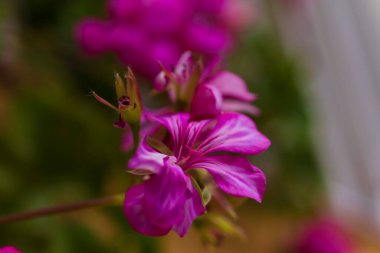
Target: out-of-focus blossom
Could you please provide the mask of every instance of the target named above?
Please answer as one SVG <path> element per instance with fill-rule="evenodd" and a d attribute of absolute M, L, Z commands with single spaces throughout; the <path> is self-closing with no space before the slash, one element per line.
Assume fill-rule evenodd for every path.
<path fill-rule="evenodd" d="M 353 246 L 343 228 L 338 224 L 334 222 L 330 219 L 322 219 L 308 226 L 298 240 L 295 247 L 295 251 L 298 253 L 349 253 L 353 252 Z"/>
<path fill-rule="evenodd" d="M 23 253 L 15 248 L 16 247 L 11 246 L 6 246 L 2 248 L 0 248 L 0 253 Z"/>
<path fill-rule="evenodd" d="M 167 90 L 173 103 L 179 104 L 183 107 L 188 108 L 193 119 L 197 120 L 216 117 L 222 112 L 245 112 L 254 115 L 258 114 L 258 109 L 250 103 L 255 100 L 256 96 L 248 90 L 247 86 L 244 81 L 240 77 L 233 73 L 228 71 L 215 71 L 218 60 L 213 61 L 204 69 L 202 61 L 195 61 L 190 52 L 185 52 L 180 59 L 173 71 L 169 71 L 164 68 L 157 76 L 154 86 L 159 91 Z"/>
<path fill-rule="evenodd" d="M 253 121 L 244 115 L 232 113 L 223 113 L 214 119 L 191 121 L 189 113 L 180 113 L 169 116 L 157 117 L 152 119 L 167 129 L 168 134 L 162 138 L 153 140 L 148 136 L 141 144 L 135 155 L 130 160 L 128 166 L 130 172 L 139 175 L 145 175 L 146 179 L 142 184 L 135 185 L 127 191 L 124 206 L 125 216 L 134 230 L 145 235 L 158 236 L 167 234 L 170 230 L 174 230 L 181 236 L 185 235 L 194 219 L 206 211 L 198 191 L 192 181 L 189 171 L 206 170 L 211 175 L 219 189 L 228 194 L 238 197 L 249 197 L 261 203 L 264 194 L 266 182 L 263 172 L 248 161 L 246 155 L 256 155 L 266 150 L 270 146 L 270 141 L 258 131 Z"/>
<path fill-rule="evenodd" d="M 76 28 L 76 37 L 84 51 L 90 54 L 97 54 L 109 51 L 115 52 L 124 63 L 129 65 L 134 69 L 150 78 L 154 78 L 159 71 L 158 61 L 167 67 L 175 64 L 182 53 L 188 49 L 211 58 L 224 52 L 231 47 L 236 33 L 246 27 L 252 22 L 254 14 L 252 5 L 246 0 L 162 0 L 108 0 L 108 18 L 103 21 L 90 18 L 83 20 Z"/>

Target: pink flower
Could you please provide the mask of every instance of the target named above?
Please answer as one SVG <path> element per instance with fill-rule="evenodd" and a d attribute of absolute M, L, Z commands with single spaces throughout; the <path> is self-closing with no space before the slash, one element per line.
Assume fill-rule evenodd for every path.
<path fill-rule="evenodd" d="M 143 175 L 149 178 L 143 183 L 133 186 L 127 191 L 124 206 L 125 215 L 132 228 L 143 235 L 156 236 L 165 235 L 172 229 L 181 236 L 185 235 L 194 219 L 206 211 L 198 192 L 191 182 L 189 171 L 199 169 L 206 170 L 211 175 L 219 189 L 228 194 L 238 197 L 249 197 L 261 203 L 265 189 L 265 177 L 262 171 L 250 163 L 245 155 L 256 155 L 266 150 L 270 146 L 270 141 L 258 131 L 254 123 L 244 115 L 232 113 L 224 113 L 214 119 L 198 121 L 190 121 L 190 115 L 186 113 L 180 113 L 169 116 L 153 118 L 155 121 L 165 127 L 169 134 L 159 146 L 155 148 L 149 145 L 149 136 L 141 144 L 136 153 L 129 162 L 128 166 L 131 173 Z"/>
<path fill-rule="evenodd" d="M 349 253 L 353 252 L 353 248 L 351 243 L 346 234 L 341 226 L 329 219 L 324 219 L 315 222 L 307 227 L 299 239 L 295 248 L 297 253 Z"/>
<path fill-rule="evenodd" d="M 191 50 L 204 55 L 208 58 L 219 55 L 230 48 L 234 39 L 234 35 L 250 22 L 252 13 L 248 10 L 253 6 L 242 4 L 245 0 L 161 0 L 108 0 L 108 18 L 104 21 L 92 19 L 85 19 L 77 25 L 75 35 L 79 43 L 85 52 L 91 54 L 98 54 L 110 51 L 116 53 L 123 62 L 142 74 L 150 78 L 154 78 L 160 70 L 158 61 L 167 67 L 174 65 L 183 51 Z"/>
<path fill-rule="evenodd" d="M 21 251 L 19 251 L 15 248 L 12 246 L 6 246 L 2 248 L 0 248 L 0 253 L 21 253 Z"/>
<path fill-rule="evenodd" d="M 228 71 L 218 71 L 215 73 L 215 67 L 219 61 L 216 59 L 208 64 L 204 70 L 202 64 L 194 60 L 191 52 L 185 52 L 181 57 L 174 70 L 170 72 L 164 69 L 157 76 L 154 86 L 159 91 L 168 90 L 173 103 L 188 105 L 192 119 L 196 120 L 216 117 L 222 112 L 245 112 L 254 115 L 258 114 L 258 109 L 251 104 L 257 97 L 249 91 L 244 81 L 240 77 L 233 73 Z"/>

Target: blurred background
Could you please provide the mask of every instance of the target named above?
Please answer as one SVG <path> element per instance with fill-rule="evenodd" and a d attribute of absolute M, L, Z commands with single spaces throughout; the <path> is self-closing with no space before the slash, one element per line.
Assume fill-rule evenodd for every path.
<path fill-rule="evenodd" d="M 245 238 L 227 237 L 215 252 L 300 253 L 322 253 L 379 252 L 380 216 L 380 137 L 378 130 L 380 123 L 380 19 L 380 3 L 375 0 L 362 1 L 350 0 L 248 0 L 251 9 L 248 26 L 233 35 L 233 44 L 224 50 L 223 67 L 241 75 L 258 98 L 255 102 L 262 114 L 255 118 L 260 130 L 272 140 L 272 146 L 268 151 L 252 160 L 267 174 L 267 191 L 262 205 L 249 200 L 238 209 L 239 218 L 237 222 L 245 232 Z M 113 127 L 116 115 L 89 96 L 89 91 L 94 90 L 110 101 L 114 101 L 113 76 L 114 71 L 123 72 L 127 59 L 111 51 L 93 54 L 83 49 L 75 31 L 79 23 L 87 17 L 105 21 L 109 16 L 106 0 L 53 1 L 49 0 L 1 0 L 0 5 L 0 215 L 4 214 L 124 192 L 132 180 L 125 170 L 127 156 L 120 151 L 120 142 L 123 132 Z M 27 253 L 104 252 L 206 252 L 196 231 L 192 229 L 183 240 L 173 233 L 163 238 L 147 238 L 134 233 L 125 220 L 120 206 L 111 206 L 0 226 L 0 246 L 11 244 Z M 345 250 L 319 251 L 302 251 L 297 245 L 310 241 L 322 244 L 346 244 Z M 138 78 L 143 88 L 149 87 L 149 74 L 141 73 Z"/>

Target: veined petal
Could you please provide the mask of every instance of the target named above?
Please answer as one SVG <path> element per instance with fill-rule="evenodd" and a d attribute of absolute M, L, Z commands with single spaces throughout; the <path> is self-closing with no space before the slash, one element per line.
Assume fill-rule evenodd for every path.
<path fill-rule="evenodd" d="M 178 222 L 173 228 L 173 230 L 177 232 L 178 235 L 182 237 L 186 234 L 192 223 L 196 218 L 206 212 L 206 210 L 202 203 L 202 201 L 199 194 L 192 184 L 190 179 L 187 175 L 187 178 L 188 190 L 190 194 L 190 198 L 189 198 L 185 201 L 184 210 L 184 214 L 183 219 Z"/>
<path fill-rule="evenodd" d="M 153 223 L 147 216 L 144 209 L 145 188 L 145 184 L 141 184 L 130 187 L 125 196 L 124 207 L 124 214 L 128 222 L 135 231 L 142 234 L 146 236 L 161 236 L 166 234 L 170 231 L 171 227 L 170 225 L 165 227 L 161 227 Z"/>
<path fill-rule="evenodd" d="M 184 144 L 191 149 L 194 149 L 196 144 L 202 139 L 204 134 L 205 134 L 205 129 L 214 121 L 212 120 L 202 120 L 200 121 L 192 121 L 188 123 L 186 135 L 185 139 Z"/>
<path fill-rule="evenodd" d="M 145 139 L 144 139 L 139 146 L 134 156 L 129 160 L 128 165 L 128 171 L 132 173 L 142 175 L 151 174 L 155 174 L 160 173 L 164 165 L 164 158 L 167 156 L 164 154 L 162 154 L 156 151 L 148 145 Z"/>
<path fill-rule="evenodd" d="M 223 100 L 222 95 L 218 88 L 208 85 L 199 85 L 192 99 L 191 106 L 190 110 L 191 118 L 195 120 L 200 120 L 210 118 L 214 118 L 220 115 L 222 107 Z"/>
<path fill-rule="evenodd" d="M 233 113 L 223 113 L 217 120 L 215 127 L 211 130 L 209 134 L 199 146 L 198 151 L 204 154 L 212 152 L 225 151 L 249 155 L 256 155 L 266 150 L 270 145 L 270 141 L 262 134 L 258 131 L 253 121 L 245 115 Z"/>
<path fill-rule="evenodd" d="M 174 115 L 163 117 L 153 117 L 153 120 L 164 126 L 169 132 L 171 135 L 173 142 L 173 146 L 172 148 L 174 153 L 175 153 L 179 152 L 181 144 L 182 144 L 186 135 L 186 131 L 189 119 L 189 114 L 185 113 L 179 113 Z"/>
<path fill-rule="evenodd" d="M 251 102 L 257 97 L 253 93 L 249 92 L 245 83 L 243 79 L 242 79 L 237 75 L 231 72 L 227 71 L 222 71 L 217 74 L 204 84 L 215 86 L 221 91 L 222 95 L 228 98 L 229 97 L 249 102 Z"/>
<path fill-rule="evenodd" d="M 168 130 L 171 135 L 173 141 L 172 144 L 173 154 L 174 152 L 179 160 L 180 153 L 187 152 L 192 149 L 198 140 L 202 130 L 212 121 L 208 120 L 194 121 L 189 122 L 190 116 L 188 113 L 178 113 L 173 115 L 162 117 L 154 117 L 153 120 L 163 126 Z"/>
<path fill-rule="evenodd" d="M 175 224 L 184 218 L 184 205 L 187 198 L 186 194 L 187 192 L 187 178 L 182 169 L 182 168 L 175 164 L 177 158 L 171 157 L 166 157 L 164 160 L 164 166 L 160 173 L 151 176 L 151 178 L 145 182 L 145 194 L 144 205 L 147 216 L 150 220 L 161 227 L 164 227 Z"/>
<path fill-rule="evenodd" d="M 217 155 L 213 156 L 204 157 L 193 165 L 192 163 L 192 168 L 201 168 L 206 170 L 211 174 L 219 188 L 226 193 L 238 197 L 248 197 L 254 199 L 259 202 L 261 202 L 265 191 L 266 181 L 264 173 L 258 168 L 252 165 L 247 158 L 241 157 L 237 157 L 230 155 Z"/>

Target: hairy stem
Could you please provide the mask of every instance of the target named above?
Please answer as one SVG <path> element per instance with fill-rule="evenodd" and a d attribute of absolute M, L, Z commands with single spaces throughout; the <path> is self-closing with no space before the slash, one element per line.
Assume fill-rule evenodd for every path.
<path fill-rule="evenodd" d="M 27 220 L 44 217 L 53 215 L 66 213 L 80 210 L 90 208 L 102 206 L 111 205 L 121 204 L 123 200 L 124 194 L 119 194 L 117 195 L 109 196 L 101 198 L 89 200 L 73 203 L 59 205 L 28 211 L 6 215 L 0 216 L 0 224 L 3 224 Z"/>

